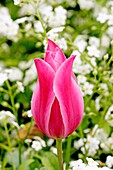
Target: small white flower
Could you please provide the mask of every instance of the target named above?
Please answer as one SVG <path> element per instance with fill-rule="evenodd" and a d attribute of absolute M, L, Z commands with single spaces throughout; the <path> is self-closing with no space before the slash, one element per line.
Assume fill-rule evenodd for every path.
<path fill-rule="evenodd" d="M 94 8 L 94 0 L 78 0 L 78 4 L 79 4 L 81 9 L 89 10 L 93 8 Z"/>
<path fill-rule="evenodd" d="M 108 19 L 108 14 L 104 13 L 99 13 L 98 18 L 97 16 L 97 21 L 99 21 L 101 23 L 105 23 Z"/>
<path fill-rule="evenodd" d="M 21 1 L 22 0 L 14 0 L 14 5 L 19 5 Z"/>
<path fill-rule="evenodd" d="M 113 156 L 107 156 L 106 163 L 106 164 L 110 169 L 113 165 Z"/>
<path fill-rule="evenodd" d="M 30 68 L 33 63 L 33 60 L 29 60 L 28 62 L 25 61 L 21 61 L 19 64 L 19 68 L 23 70 L 25 70 L 29 68 L 29 66 Z"/>
<path fill-rule="evenodd" d="M 74 42 L 74 44 L 78 49 L 80 52 L 83 52 L 85 49 L 87 45 L 87 43 L 84 39 L 83 36 L 77 36 Z"/>
<path fill-rule="evenodd" d="M 23 75 L 22 71 L 18 68 L 14 67 L 14 68 L 9 69 L 8 79 L 11 81 L 22 80 Z"/>
<path fill-rule="evenodd" d="M 106 34 L 102 36 L 101 41 L 101 46 L 107 48 L 109 47 L 110 43 L 110 39 Z"/>
<path fill-rule="evenodd" d="M 27 139 L 26 138 L 25 143 L 31 143 L 33 141 L 31 139 Z"/>
<path fill-rule="evenodd" d="M 36 70 L 34 63 L 33 63 L 30 68 L 26 71 L 23 83 L 25 86 L 27 85 L 34 80 L 35 80 L 37 75 Z"/>
<path fill-rule="evenodd" d="M 21 16 L 28 15 L 35 14 L 36 12 L 34 8 L 29 2 L 29 4 L 25 4 L 25 2 L 19 11 L 19 15 Z"/>
<path fill-rule="evenodd" d="M 96 110 L 99 110 L 100 108 L 100 101 L 102 97 L 103 96 L 98 96 L 95 101 Z"/>
<path fill-rule="evenodd" d="M 111 125 L 109 126 L 113 127 L 113 113 L 112 115 L 113 109 L 113 105 L 111 105 L 108 110 L 105 116 L 105 120 L 107 120 L 107 122 Z"/>
<path fill-rule="evenodd" d="M 36 86 L 36 82 L 32 84 L 31 84 L 30 88 L 33 92 L 35 90 Z"/>
<path fill-rule="evenodd" d="M 66 50 L 67 50 L 67 43 L 65 39 L 63 38 L 59 38 L 61 39 L 57 39 L 56 42 L 61 49 Z"/>
<path fill-rule="evenodd" d="M 37 32 L 42 33 L 44 32 L 44 31 L 40 21 L 35 21 L 34 24 L 35 32 L 39 33 Z"/>
<path fill-rule="evenodd" d="M 37 151 L 41 150 L 42 148 L 42 146 L 40 142 L 38 141 L 33 141 L 31 147 Z"/>
<path fill-rule="evenodd" d="M 77 141 L 74 141 L 74 147 L 78 149 L 84 145 L 84 142 L 82 138 Z"/>
<path fill-rule="evenodd" d="M 78 58 L 80 58 L 81 54 L 78 50 L 74 50 L 71 55 L 74 55 Z"/>
<path fill-rule="evenodd" d="M 113 26 L 109 26 L 111 27 L 108 27 L 107 32 L 108 35 L 112 40 L 113 36 Z"/>
<path fill-rule="evenodd" d="M 7 74 L 5 73 L 0 73 L 0 85 L 1 87 L 8 78 Z"/>
<path fill-rule="evenodd" d="M 54 140 L 53 139 L 49 139 L 47 142 L 47 145 L 50 146 L 54 143 Z"/>
<path fill-rule="evenodd" d="M 92 68 L 89 64 L 77 65 L 75 65 L 76 61 L 75 59 L 75 62 L 73 66 L 73 72 L 85 75 L 91 72 Z"/>
<path fill-rule="evenodd" d="M 88 165 L 91 167 L 96 167 L 100 164 L 99 163 L 95 161 L 91 158 L 86 157 L 88 158 L 86 158 L 88 162 Z"/>
<path fill-rule="evenodd" d="M 21 92 L 24 92 L 24 87 L 22 83 L 23 82 L 18 81 L 16 82 L 18 86 L 18 90 Z"/>
<path fill-rule="evenodd" d="M 86 145 L 85 146 L 88 151 L 88 156 L 94 156 L 99 148 L 99 143 L 100 143 L 98 139 L 94 137 L 93 137 L 90 135 L 88 135 L 86 141 Z M 81 149 L 83 152 L 84 153 L 85 152 L 84 148 L 81 148 Z"/>
<path fill-rule="evenodd" d="M 63 26 L 59 27 L 53 28 L 47 33 L 49 37 L 50 34 L 58 33 L 63 31 L 65 27 Z"/>
<path fill-rule="evenodd" d="M 88 82 L 85 82 L 82 88 L 83 94 L 85 95 L 89 94 L 87 95 L 91 95 L 93 92 L 94 85 Z"/>
<path fill-rule="evenodd" d="M 89 40 L 89 44 L 92 46 L 93 45 L 97 47 L 97 49 L 100 45 L 100 39 L 95 37 L 90 37 Z"/>
<path fill-rule="evenodd" d="M 57 149 L 55 147 L 51 147 L 50 149 L 53 153 L 57 155 Z"/>
<path fill-rule="evenodd" d="M 77 78 L 79 86 L 80 84 L 84 84 L 86 82 L 87 78 L 83 75 L 78 75 Z"/>
<path fill-rule="evenodd" d="M 16 120 L 16 118 L 10 111 L 6 111 L 2 110 L 1 112 L 0 110 L 0 123 L 3 124 L 4 122 L 9 123 L 15 127 L 17 127 L 19 130 L 19 126 L 15 120 Z"/>
<path fill-rule="evenodd" d="M 71 161 L 70 163 L 70 167 L 74 168 L 72 169 L 75 170 L 85 170 L 86 165 L 85 165 L 81 159 L 80 159 L 76 161 Z"/>
<path fill-rule="evenodd" d="M 29 111 L 26 111 L 26 113 L 29 118 L 33 116 L 32 115 L 31 110 L 27 110 Z"/>
<path fill-rule="evenodd" d="M 89 56 L 93 56 L 97 58 L 100 58 L 100 51 L 98 50 L 96 46 L 92 45 L 93 46 L 89 46 L 87 47 L 88 53 Z"/>
<path fill-rule="evenodd" d="M 113 25 L 113 15 L 109 15 L 108 19 L 108 23 L 109 27 L 111 25 Z"/>
<path fill-rule="evenodd" d="M 46 145 L 45 141 L 38 136 L 34 136 L 34 139 L 40 142 L 41 146 L 43 147 L 47 146 Z"/>

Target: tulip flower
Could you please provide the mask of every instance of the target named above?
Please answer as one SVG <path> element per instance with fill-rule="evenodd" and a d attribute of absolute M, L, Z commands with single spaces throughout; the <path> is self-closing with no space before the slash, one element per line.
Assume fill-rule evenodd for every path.
<path fill-rule="evenodd" d="M 75 58 L 75 56 L 72 56 L 67 59 L 66 58 L 62 51 L 54 42 L 49 39 L 48 40 L 48 44 L 45 55 L 44 60 L 37 58 L 35 59 L 35 63 L 38 75 L 38 80 L 35 91 L 34 92 L 32 97 L 31 106 L 31 110 L 35 121 L 38 127 L 43 133 L 52 138 L 57 140 L 56 141 L 57 146 L 58 164 L 59 170 L 63 170 L 62 144 L 62 138 L 66 137 L 70 134 L 77 128 L 81 121 L 83 115 L 84 105 L 82 95 L 75 76 L 73 72 L 72 71 L 72 65 Z"/>
<path fill-rule="evenodd" d="M 64 138 L 70 134 L 77 128 L 81 121 L 83 114 L 83 110 L 84 106 L 83 102 L 83 98 L 75 76 L 73 72 L 72 71 L 72 65 L 75 58 L 75 56 L 72 56 L 67 59 L 66 58 L 62 51 L 52 40 L 48 39 L 48 44 L 45 55 L 44 60 L 37 58 L 35 59 L 35 63 L 38 75 L 38 80 L 35 91 L 34 92 L 32 97 L 31 108 L 33 116 L 34 119 L 39 129 L 45 134 L 50 137 L 54 139 L 60 138 Z"/>

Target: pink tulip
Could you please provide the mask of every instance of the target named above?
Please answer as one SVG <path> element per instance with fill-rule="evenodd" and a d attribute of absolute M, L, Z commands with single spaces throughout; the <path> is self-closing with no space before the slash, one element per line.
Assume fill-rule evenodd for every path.
<path fill-rule="evenodd" d="M 31 108 L 34 119 L 39 129 L 45 134 L 50 137 L 55 139 L 58 138 L 64 138 L 70 134 L 77 128 L 81 121 L 83 114 L 84 107 L 82 95 L 74 75 L 72 72 L 72 65 L 75 58 L 75 56 L 72 56 L 67 59 L 61 50 L 54 42 L 49 39 L 47 48 L 44 60 L 37 58 L 35 59 L 35 63 L 38 74 L 38 80 L 37 85 L 32 97 Z"/>

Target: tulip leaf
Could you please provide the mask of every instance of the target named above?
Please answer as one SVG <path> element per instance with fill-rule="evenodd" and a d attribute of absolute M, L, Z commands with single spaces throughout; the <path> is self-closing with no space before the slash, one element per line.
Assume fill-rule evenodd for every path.
<path fill-rule="evenodd" d="M 29 159 L 27 160 L 20 165 L 18 169 L 19 170 L 23 170 L 29 165 L 35 161 L 33 159 Z"/>
<path fill-rule="evenodd" d="M 47 170 L 58 170 L 58 163 L 57 158 L 53 153 L 49 152 L 45 152 L 40 158 L 42 162 L 42 163 Z"/>

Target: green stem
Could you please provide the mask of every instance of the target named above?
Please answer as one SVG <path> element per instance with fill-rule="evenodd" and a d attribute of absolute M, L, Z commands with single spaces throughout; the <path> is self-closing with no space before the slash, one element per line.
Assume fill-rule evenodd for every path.
<path fill-rule="evenodd" d="M 12 150 L 10 138 L 9 133 L 7 126 L 6 122 L 5 124 L 4 122 L 4 126 L 6 133 L 7 137 L 8 145 L 10 149 L 10 152 L 9 150 L 12 162 L 12 166 L 13 170 L 15 170 L 14 159 L 13 160 Z"/>
<path fill-rule="evenodd" d="M 11 88 L 10 84 L 8 80 L 6 80 L 6 84 L 7 86 L 10 99 L 11 103 L 11 108 L 13 113 L 16 117 L 16 121 L 18 122 L 18 117 L 17 112 L 15 106 L 14 95 L 12 90 L 12 86 Z M 19 149 L 18 147 L 19 159 L 19 163 L 20 165 L 22 161 L 21 156 L 21 139 L 20 138 L 18 129 L 17 128 L 18 139 Z"/>
<path fill-rule="evenodd" d="M 62 139 L 61 138 L 57 138 L 56 141 L 57 150 L 58 162 L 58 170 L 63 170 L 63 162 L 62 149 Z"/>
<path fill-rule="evenodd" d="M 71 150 L 71 146 L 72 136 L 70 135 L 69 137 L 68 135 L 67 142 L 66 155 L 66 169 L 67 169 L 70 159 Z"/>
<path fill-rule="evenodd" d="M 42 19 L 40 14 L 38 10 L 38 8 L 39 2 L 38 4 L 38 5 L 37 5 L 31 1 L 30 2 L 32 6 L 33 6 L 36 11 L 36 12 L 35 16 L 38 17 L 39 20 L 42 26 L 44 33 L 44 35 L 47 39 L 46 29 L 44 25 L 44 21 Z"/>
<path fill-rule="evenodd" d="M 13 96 L 12 89 L 8 80 L 6 82 L 7 88 L 8 86 L 9 95 L 11 103 L 11 106 L 13 107 L 11 107 L 14 115 L 16 116 L 16 120 L 17 118 L 17 113 L 15 107 L 14 100 Z"/>
<path fill-rule="evenodd" d="M 44 35 L 47 39 L 46 29 L 44 25 L 43 21 L 38 10 L 37 11 L 37 16 L 42 26 L 44 33 Z"/>

